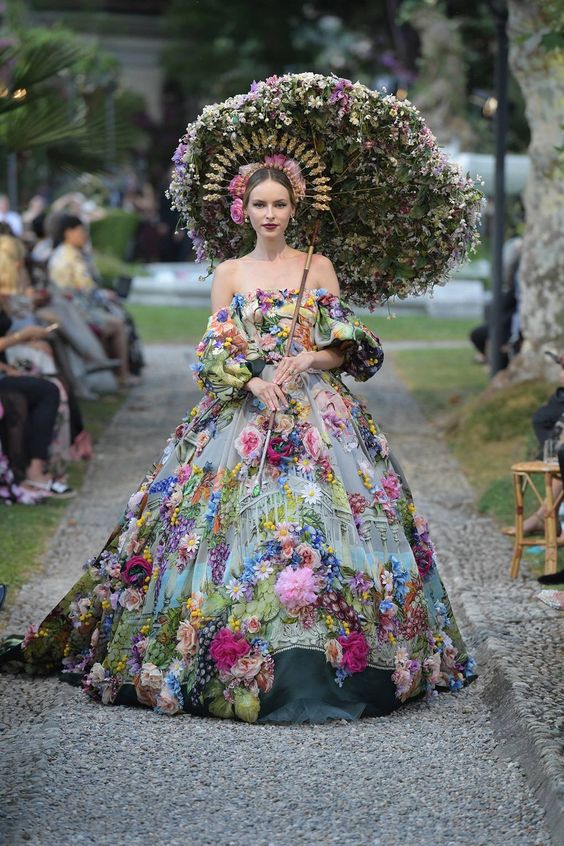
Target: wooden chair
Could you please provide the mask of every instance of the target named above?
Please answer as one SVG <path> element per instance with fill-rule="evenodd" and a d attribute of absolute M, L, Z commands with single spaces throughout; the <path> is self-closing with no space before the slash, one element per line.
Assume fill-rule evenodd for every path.
<path fill-rule="evenodd" d="M 553 480 L 561 478 L 558 463 L 549 463 L 539 460 L 517 463 L 511 466 L 515 501 L 515 528 L 505 533 L 515 536 L 515 544 L 510 573 L 512 579 L 517 577 L 524 547 L 541 545 L 545 546 L 545 561 L 544 574 L 551 574 L 557 571 L 558 546 L 564 545 L 564 539 L 558 541 L 558 510 L 564 494 L 563 490 L 555 499 L 552 489 Z M 546 515 L 544 521 L 544 538 L 538 535 L 524 537 L 523 530 L 524 518 L 524 499 L 527 486 L 533 491 L 540 505 L 546 506 Z M 535 484 L 535 477 L 541 476 L 544 481 L 544 491 L 537 489 L 541 479 Z"/>

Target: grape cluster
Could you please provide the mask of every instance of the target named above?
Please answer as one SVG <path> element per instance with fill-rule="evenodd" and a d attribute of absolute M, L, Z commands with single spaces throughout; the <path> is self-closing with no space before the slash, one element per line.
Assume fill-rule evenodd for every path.
<path fill-rule="evenodd" d="M 400 629 L 400 633 L 403 638 L 410 640 L 422 631 L 426 629 L 428 625 L 427 615 L 422 606 L 417 606 L 403 622 Z"/>
<path fill-rule="evenodd" d="M 342 621 L 347 623 L 352 631 L 361 631 L 360 619 L 357 613 L 345 600 L 342 594 L 336 591 L 327 591 L 319 596 L 318 603 L 328 613 L 335 616 Z"/>
<path fill-rule="evenodd" d="M 196 659 L 195 676 L 194 683 L 189 695 L 190 702 L 192 706 L 196 707 L 200 706 L 200 696 L 204 689 L 211 679 L 215 671 L 215 664 L 209 653 L 210 644 L 217 631 L 225 626 L 227 615 L 225 612 L 205 623 L 199 631 L 199 646 Z"/>

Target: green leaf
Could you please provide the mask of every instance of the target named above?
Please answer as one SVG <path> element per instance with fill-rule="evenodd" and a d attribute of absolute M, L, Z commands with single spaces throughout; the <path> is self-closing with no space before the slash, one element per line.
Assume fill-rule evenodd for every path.
<path fill-rule="evenodd" d="M 260 710 L 260 702 L 252 693 L 244 688 L 235 688 L 235 714 L 242 720 L 249 723 L 253 723 L 257 720 Z"/>
<path fill-rule="evenodd" d="M 202 606 L 202 614 L 205 616 L 210 616 L 214 615 L 228 607 L 231 603 L 231 600 L 227 597 L 222 595 L 216 591 L 205 600 Z"/>
<path fill-rule="evenodd" d="M 228 719 L 233 717 L 233 705 L 221 695 L 213 699 L 209 706 L 209 710 L 212 715 L 224 719 Z"/>
<path fill-rule="evenodd" d="M 218 678 L 214 678 L 208 683 L 204 689 L 203 694 L 203 699 L 216 699 L 220 697 L 223 698 L 223 692 L 224 688 Z"/>

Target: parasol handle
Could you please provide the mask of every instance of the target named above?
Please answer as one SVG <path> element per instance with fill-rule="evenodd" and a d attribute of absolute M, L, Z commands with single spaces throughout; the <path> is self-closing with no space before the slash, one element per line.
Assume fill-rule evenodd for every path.
<path fill-rule="evenodd" d="M 319 217 L 315 222 L 306 258 L 300 286 L 297 297 L 293 316 L 285 350 L 285 357 L 290 354 L 292 341 L 293 339 L 301 305 L 302 298 L 310 268 L 320 225 Z M 262 475 L 269 442 L 276 415 L 276 410 L 272 410 L 270 414 L 268 428 L 263 447 L 258 472 L 256 478 L 256 482 L 253 488 L 253 496 L 258 496 L 260 492 L 262 484 Z"/>

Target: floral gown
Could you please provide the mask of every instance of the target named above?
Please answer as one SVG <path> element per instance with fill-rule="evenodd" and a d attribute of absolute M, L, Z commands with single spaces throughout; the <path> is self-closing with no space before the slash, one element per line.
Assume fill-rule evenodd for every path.
<path fill-rule="evenodd" d="M 205 394 L 167 442 L 163 455 L 128 501 L 120 523 L 101 553 L 86 562 L 84 574 L 39 626 L 30 626 L 24 638 L 6 639 L 0 659 L 4 669 L 37 673 L 56 672 L 105 704 L 143 704 L 169 716 L 181 712 L 258 722 L 297 722 L 384 715 L 413 697 L 434 695 L 436 688 L 456 690 L 476 677 L 474 662 L 465 648 L 437 567 L 426 521 L 416 512 L 407 483 L 367 407 L 342 383 L 342 372 L 365 382 L 384 362 L 380 341 L 338 297 L 321 287 L 304 292 L 291 352 L 343 345 L 344 365 L 329 371 L 311 370 L 285 383 L 289 406 L 276 414 L 260 487 L 255 480 L 271 412 L 243 386 L 254 374 L 270 379 L 284 351 L 298 291 L 259 290 L 235 295 L 229 305 L 212 314 L 195 354 L 194 376 Z"/>

